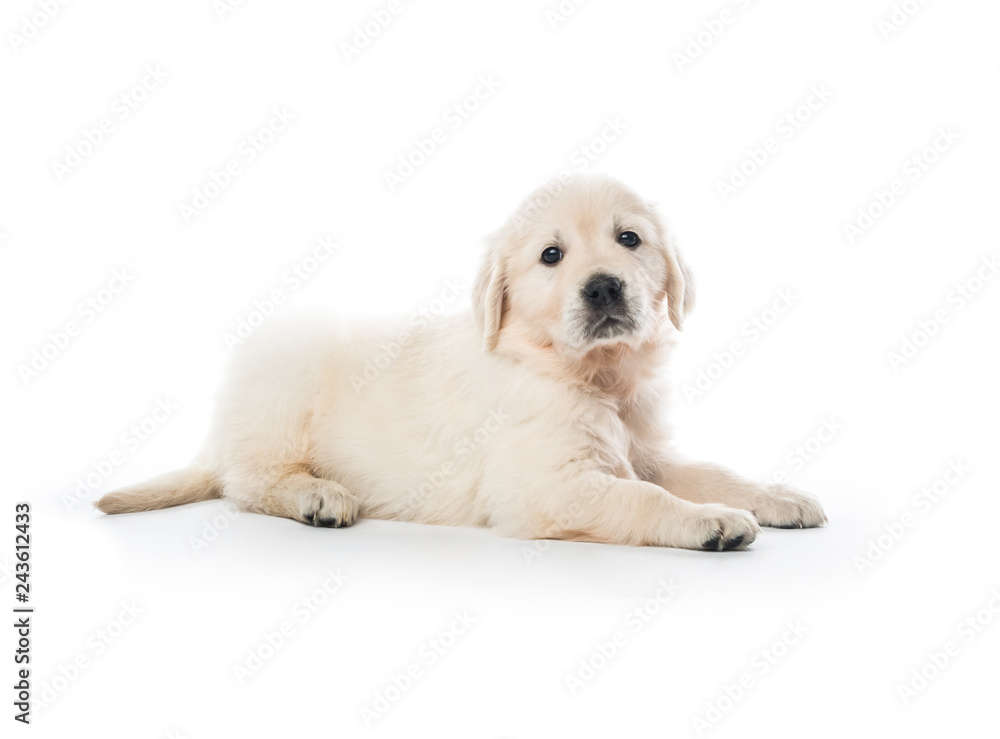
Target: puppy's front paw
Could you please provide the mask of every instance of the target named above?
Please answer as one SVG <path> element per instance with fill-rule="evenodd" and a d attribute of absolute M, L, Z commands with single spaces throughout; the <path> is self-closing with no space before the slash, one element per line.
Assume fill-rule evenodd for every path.
<path fill-rule="evenodd" d="M 755 540 L 760 528 L 753 515 L 745 511 L 716 504 L 700 505 L 695 524 L 695 548 L 713 551 L 723 551 L 744 549 Z"/>
<path fill-rule="evenodd" d="M 827 519 L 817 498 L 789 486 L 769 482 L 765 487 L 765 491 L 755 504 L 753 511 L 760 525 L 778 528 L 807 528 L 818 527 L 827 523 Z"/>
<path fill-rule="evenodd" d="M 302 521 L 314 526 L 339 528 L 349 526 L 355 522 L 359 513 L 358 501 L 337 483 L 317 479 L 317 484 L 304 491 L 300 500 L 299 509 Z"/>

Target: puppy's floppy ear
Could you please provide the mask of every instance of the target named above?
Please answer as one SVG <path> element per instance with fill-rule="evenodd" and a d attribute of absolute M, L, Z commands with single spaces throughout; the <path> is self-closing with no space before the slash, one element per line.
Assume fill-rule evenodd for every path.
<path fill-rule="evenodd" d="M 666 279 L 666 291 L 670 320 L 678 330 L 682 330 L 683 322 L 688 316 L 693 308 L 695 291 L 693 278 L 689 269 L 673 246 L 668 244 L 667 249 L 667 261 L 668 271 Z"/>
<path fill-rule="evenodd" d="M 505 303 L 507 278 L 506 267 L 502 252 L 502 245 L 505 239 L 503 234 L 497 233 L 489 238 L 486 256 L 475 281 L 472 294 L 472 303 L 475 320 L 483 336 L 483 346 L 486 351 L 492 351 L 497 343 Z"/>
<path fill-rule="evenodd" d="M 656 221 L 659 228 L 661 240 L 663 244 L 667 267 L 665 290 L 670 320 L 677 330 L 683 330 L 683 322 L 693 309 L 695 294 L 693 276 L 674 245 L 674 239 L 657 216 Z M 654 203 L 649 204 L 655 215 L 656 209 Z"/>

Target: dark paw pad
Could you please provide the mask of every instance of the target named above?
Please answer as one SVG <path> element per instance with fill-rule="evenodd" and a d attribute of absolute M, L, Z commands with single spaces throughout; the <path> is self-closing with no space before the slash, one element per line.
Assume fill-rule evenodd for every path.
<path fill-rule="evenodd" d="M 742 544 L 744 539 L 743 534 L 738 536 L 727 540 L 723 543 L 723 550 L 730 550 L 738 548 Z"/>
<path fill-rule="evenodd" d="M 335 528 L 339 528 L 343 526 L 343 523 L 337 518 L 321 518 L 316 521 L 314 525 L 321 527 Z"/>
<path fill-rule="evenodd" d="M 717 535 L 714 537 L 706 541 L 702 544 L 703 549 L 714 551 L 717 551 L 719 547 L 719 543 L 721 539 L 721 535 Z"/>

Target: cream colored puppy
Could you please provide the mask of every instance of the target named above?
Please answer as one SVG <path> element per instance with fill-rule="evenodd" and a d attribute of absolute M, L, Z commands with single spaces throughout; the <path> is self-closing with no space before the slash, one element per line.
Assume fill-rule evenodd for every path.
<path fill-rule="evenodd" d="M 765 526 L 814 527 L 827 520 L 814 498 L 789 488 L 747 481 L 720 467 L 681 459 L 672 451 L 664 424 L 660 372 L 693 301 L 692 279 L 650 205 L 619 183 L 605 177 L 582 177 L 538 189 L 492 238 L 473 292 L 473 311 L 431 323 L 339 327 L 320 321 L 261 329 L 240 348 L 222 393 L 207 445 L 192 466 L 104 496 L 97 506 L 107 514 L 140 511 L 223 497 L 248 510 L 321 526 L 346 527 L 360 516 L 453 525 L 490 526 L 502 535 L 719 550 L 746 548 Z M 371 359 L 383 358 L 374 378 Z"/>

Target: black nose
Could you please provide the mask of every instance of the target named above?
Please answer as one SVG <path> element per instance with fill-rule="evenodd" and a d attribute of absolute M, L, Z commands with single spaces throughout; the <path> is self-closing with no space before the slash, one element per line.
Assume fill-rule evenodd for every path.
<path fill-rule="evenodd" d="M 621 300 L 622 288 L 621 282 L 612 275 L 594 275 L 583 288 L 583 294 L 586 301 L 596 308 L 608 307 L 616 304 Z"/>

